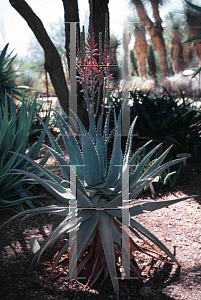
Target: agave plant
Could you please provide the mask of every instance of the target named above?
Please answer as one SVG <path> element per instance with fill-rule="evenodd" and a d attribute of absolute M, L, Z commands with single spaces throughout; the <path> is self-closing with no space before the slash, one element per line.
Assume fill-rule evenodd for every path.
<path fill-rule="evenodd" d="M 131 109 L 131 120 L 138 114 L 138 119 L 136 123 L 136 131 L 142 136 L 148 137 L 153 140 L 152 146 L 156 146 L 160 142 L 167 141 L 174 144 L 174 149 L 176 153 L 192 151 L 193 146 L 197 145 L 199 148 L 201 144 L 200 131 L 200 125 L 201 115 L 199 111 L 190 107 L 190 102 L 188 105 L 181 90 L 181 100 L 176 99 L 168 93 L 168 91 L 164 88 L 165 93 L 161 97 L 149 94 L 144 95 L 140 92 L 130 92 L 133 99 L 134 103 Z"/>
<path fill-rule="evenodd" d="M 36 98 L 34 100 L 27 114 L 26 102 L 22 99 L 22 104 L 18 114 L 16 111 L 16 106 L 14 105 L 12 93 L 11 94 L 11 99 L 9 109 L 8 107 L 7 94 L 4 98 L 4 104 L 1 102 L 0 109 L 0 185 L 0 208 L 8 208 L 14 206 L 23 211 L 25 202 L 29 208 L 34 206 L 33 201 L 41 205 L 41 203 L 36 199 L 37 197 L 32 195 L 30 191 L 30 186 L 26 188 L 23 187 L 24 183 L 23 181 L 24 177 L 21 173 L 17 175 L 9 170 L 13 168 L 19 168 L 24 170 L 29 167 L 30 172 L 36 171 L 35 168 L 31 168 L 28 162 L 15 154 L 11 153 L 13 152 L 25 155 L 33 159 L 36 159 L 41 148 L 44 138 L 46 134 L 45 129 L 41 131 L 39 139 L 30 147 L 29 144 L 29 139 L 32 132 L 31 131 L 32 124 L 35 118 Z M 49 156 L 48 153 L 41 162 L 41 165 L 45 163 Z M 48 125 L 50 110 L 45 124 Z"/>
<path fill-rule="evenodd" d="M 11 58 L 12 52 L 10 54 L 6 55 L 6 53 L 8 49 L 9 44 L 7 44 L 1 52 L 0 55 L 0 99 L 3 103 L 4 102 L 6 93 L 10 95 L 11 95 L 11 92 L 17 97 L 21 95 L 16 89 L 17 88 L 16 81 L 16 71 L 12 68 L 14 60 L 15 60 L 16 56 L 12 57 Z"/>
<path fill-rule="evenodd" d="M 65 147 L 69 157 L 69 161 L 66 160 L 64 155 L 57 143 L 48 129 L 44 126 L 51 143 L 51 147 L 45 146 L 55 159 L 62 173 L 62 178 L 58 177 L 42 165 L 37 163 L 29 157 L 19 154 L 17 155 L 25 159 L 35 167 L 41 176 L 31 173 L 26 170 L 12 170 L 27 177 L 29 181 L 39 183 L 60 200 L 64 202 L 64 205 L 54 205 L 28 210 L 15 216 L 3 224 L 1 229 L 13 220 L 23 217 L 22 221 L 31 216 L 43 213 L 50 213 L 63 216 L 64 220 L 58 226 L 35 252 L 31 265 L 38 263 L 44 251 L 64 235 L 69 235 L 69 237 L 59 252 L 55 256 L 52 268 L 55 269 L 64 255 L 69 256 L 68 278 L 72 279 L 80 276 L 88 278 L 86 285 L 93 285 L 102 273 L 105 281 L 109 274 L 118 299 L 119 297 L 119 286 L 117 272 L 117 265 L 120 256 L 125 273 L 129 275 L 129 270 L 138 275 L 134 255 L 136 250 L 150 253 L 149 247 L 143 248 L 136 244 L 123 227 L 123 224 L 128 229 L 138 238 L 145 242 L 144 237 L 152 242 L 160 249 L 173 261 L 178 263 L 174 256 L 161 241 L 133 218 L 137 215 L 171 205 L 188 198 L 175 199 L 168 201 L 160 201 L 140 200 L 136 198 L 142 189 L 150 183 L 153 179 L 170 166 L 183 160 L 179 159 L 163 164 L 162 163 L 170 149 L 166 150 L 160 157 L 151 164 L 142 175 L 142 171 L 161 145 L 158 145 L 145 156 L 137 167 L 136 162 L 140 154 L 148 143 L 133 153 L 131 151 L 132 135 L 136 119 L 132 123 L 129 129 L 125 151 L 121 150 L 121 123 L 122 111 L 118 116 L 118 121 L 114 110 L 114 142 L 110 161 L 107 160 L 107 147 L 113 132 L 108 131 L 112 104 L 103 125 L 103 116 L 104 106 L 96 124 L 95 103 L 87 98 L 86 103 L 89 117 L 89 130 L 86 130 L 79 118 L 76 115 L 78 138 L 74 135 L 72 129 L 62 116 L 55 112 L 55 117 L 62 136 Z M 130 220 L 123 217 L 124 212 L 130 214 Z M 126 188 L 129 180 L 130 188 Z M 84 69 L 81 75 L 85 77 Z M 85 92 L 87 97 L 87 86 Z M 93 65 L 91 70 L 93 73 Z"/>

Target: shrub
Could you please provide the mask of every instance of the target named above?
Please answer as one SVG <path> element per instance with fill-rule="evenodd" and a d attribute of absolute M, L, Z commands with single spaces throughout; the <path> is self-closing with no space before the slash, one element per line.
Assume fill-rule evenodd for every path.
<path fill-rule="evenodd" d="M 153 140 L 151 145 L 154 146 L 161 142 L 165 141 L 174 144 L 174 154 L 185 152 L 189 152 L 193 154 L 193 150 L 194 146 L 200 147 L 201 145 L 200 129 L 201 115 L 199 111 L 190 107 L 190 102 L 188 105 L 181 91 L 181 99 L 175 99 L 164 89 L 165 93 L 162 97 L 145 94 L 136 91 L 131 93 L 134 103 L 131 109 L 131 120 L 137 115 L 138 117 L 136 124 L 136 131 L 141 136 L 147 137 Z"/>

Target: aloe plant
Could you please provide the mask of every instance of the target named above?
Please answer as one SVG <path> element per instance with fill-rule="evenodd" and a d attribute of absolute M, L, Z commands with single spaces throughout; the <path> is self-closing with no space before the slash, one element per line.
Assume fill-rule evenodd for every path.
<path fill-rule="evenodd" d="M 178 263 L 174 256 L 163 243 L 142 225 L 133 218 L 140 214 L 159 209 L 184 200 L 188 197 L 166 201 L 139 200 L 137 197 L 142 189 L 146 186 L 157 176 L 167 168 L 184 160 L 178 159 L 162 164 L 170 149 L 167 150 L 142 173 L 144 168 L 161 145 L 158 145 L 145 156 L 137 167 L 136 165 L 137 159 L 148 143 L 133 153 L 131 152 L 132 136 L 136 119 L 132 123 L 129 129 L 125 151 L 121 151 L 121 122 L 122 112 L 118 116 L 118 121 L 114 110 L 114 141 L 110 161 L 107 160 L 107 149 L 109 141 L 113 133 L 109 131 L 109 122 L 112 109 L 112 104 L 103 125 L 103 107 L 96 126 L 96 115 L 93 98 L 93 90 L 91 100 L 88 96 L 88 86 L 82 82 L 85 89 L 86 103 L 88 109 L 89 123 L 89 130 L 86 130 L 81 121 L 76 115 L 78 138 L 74 136 L 72 129 L 62 116 L 55 112 L 55 116 L 70 162 L 67 161 L 59 146 L 46 126 L 42 123 L 51 142 L 51 147 L 45 146 L 49 151 L 56 161 L 62 173 L 62 178 L 58 177 L 42 165 L 37 163 L 29 157 L 19 154 L 18 156 L 25 159 L 38 170 L 38 174 L 31 173 L 26 170 L 12 170 L 27 177 L 29 181 L 40 184 L 65 204 L 63 205 L 53 205 L 29 210 L 18 214 L 3 224 L 0 230 L 15 219 L 23 217 L 22 221 L 28 217 L 44 213 L 50 213 L 63 216 L 64 220 L 59 225 L 49 236 L 42 245 L 35 253 L 31 265 L 34 266 L 38 263 L 44 251 L 65 234 L 69 234 L 69 238 L 56 256 L 52 267 L 55 269 L 63 255 L 67 253 L 70 257 L 69 262 L 68 278 L 76 278 L 77 275 L 88 278 L 87 284 L 93 285 L 103 272 L 105 280 L 110 275 L 114 290 L 119 298 L 119 286 L 117 272 L 117 263 L 121 257 L 124 270 L 128 274 L 129 269 L 136 275 L 139 271 L 133 262 L 135 255 L 134 251 L 142 251 L 149 254 L 149 248 L 144 248 L 137 245 L 124 229 L 122 225 L 126 226 L 134 235 L 142 240 L 148 239 L 160 249 L 173 261 Z M 122 216 L 126 209 L 124 200 L 129 197 L 130 220 L 125 220 Z M 125 178 L 127 173 L 130 187 L 127 192 Z M 93 53 L 94 47 L 91 47 L 91 56 Z M 81 74 L 85 76 L 85 68 Z M 130 248 L 127 244 L 126 240 L 129 240 Z M 93 72 L 93 64 L 90 71 Z M 124 250 L 121 253 L 121 245 Z M 75 176 L 75 171 L 77 176 L 74 182 Z"/>
<path fill-rule="evenodd" d="M 30 171 L 36 171 L 35 169 L 30 167 L 28 162 L 15 154 L 13 152 L 28 156 L 33 159 L 36 159 L 41 148 L 46 133 L 44 129 L 40 132 L 40 138 L 29 148 L 29 138 L 33 131 L 31 131 L 33 120 L 35 119 L 36 97 L 28 112 L 27 111 L 26 103 L 22 98 L 22 104 L 19 112 L 16 112 L 16 107 L 13 101 L 13 97 L 11 92 L 11 97 L 10 106 L 8 107 L 7 94 L 4 98 L 4 104 L 1 102 L 0 109 L 0 181 L 0 208 L 8 208 L 14 206 L 21 210 L 24 210 L 24 203 L 30 208 L 34 207 L 33 201 L 41 205 L 41 201 L 37 200 L 38 197 L 32 195 L 30 191 L 30 186 L 26 187 L 23 187 L 24 183 L 24 175 L 14 173 L 9 169 L 18 168 L 24 170 L 28 167 Z M 49 156 L 49 154 L 41 161 L 41 165 L 45 163 Z M 46 121 L 46 125 L 48 126 L 49 114 Z"/>
<path fill-rule="evenodd" d="M 167 168 L 183 160 L 177 159 L 161 165 L 170 149 L 166 151 L 140 176 L 141 172 L 160 145 L 157 146 L 145 156 L 136 169 L 135 166 L 136 160 L 146 145 L 139 149 L 131 156 L 132 134 L 135 122 L 130 126 L 125 154 L 121 150 L 121 113 L 116 124 L 114 144 L 110 163 L 107 162 L 107 147 L 109 139 L 108 125 L 111 109 L 107 117 L 103 133 L 101 133 L 101 117 L 99 117 L 96 135 L 92 135 L 86 130 L 78 117 L 79 131 L 79 143 L 73 135 L 70 127 L 60 115 L 56 113 L 55 116 L 67 151 L 70 159 L 70 165 L 65 159 L 64 155 L 48 130 L 46 130 L 51 142 L 52 148 L 46 146 L 57 162 L 62 172 L 64 178 L 58 177 L 39 164 L 24 155 L 17 154 L 36 167 L 43 176 L 43 178 L 23 170 L 14 170 L 24 175 L 43 186 L 56 197 L 64 202 L 63 206 L 54 205 L 41 208 L 32 209 L 18 214 L 5 223 L 1 229 L 6 225 L 17 218 L 25 216 L 25 218 L 42 213 L 51 213 L 64 216 L 64 220 L 45 241 L 42 246 L 35 254 L 31 265 L 38 263 L 41 256 L 45 250 L 66 233 L 72 232 L 77 235 L 77 251 L 73 248 L 75 236 L 73 242 L 68 240 L 59 253 L 53 265 L 55 268 L 63 254 L 71 248 L 73 265 L 68 276 L 72 279 L 77 267 L 77 275 L 84 276 L 90 275 L 90 281 L 94 283 L 102 271 L 105 279 L 109 273 L 114 289 L 118 295 L 119 288 L 116 270 L 117 257 L 115 257 L 115 250 L 121 256 L 122 224 L 122 210 L 124 209 L 122 195 L 122 177 L 131 164 L 129 177 L 130 185 L 130 224 L 125 224 L 136 236 L 141 238 L 146 237 L 157 246 L 177 264 L 177 261 L 171 252 L 150 232 L 133 218 L 137 215 L 171 205 L 190 197 L 188 197 L 166 201 L 137 200 L 136 198 L 142 189 Z M 72 186 L 70 186 L 69 169 L 73 165 L 77 165 L 77 198 L 72 191 Z M 77 213 L 69 214 L 69 200 L 77 199 Z M 147 251 L 138 247 L 131 238 L 130 244 L 139 251 Z M 129 267 L 134 273 L 138 272 L 131 261 Z M 133 253 L 129 255 L 134 259 Z"/>

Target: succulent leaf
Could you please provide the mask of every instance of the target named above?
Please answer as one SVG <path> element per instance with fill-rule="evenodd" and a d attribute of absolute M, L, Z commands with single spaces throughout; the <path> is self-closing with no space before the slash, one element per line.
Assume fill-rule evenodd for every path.
<path fill-rule="evenodd" d="M 102 243 L 109 271 L 113 287 L 115 292 L 118 292 L 119 290 L 119 286 L 117 277 L 115 261 L 114 250 L 113 239 L 112 234 L 112 230 L 109 216 L 106 212 L 102 211 L 100 214 L 99 223 L 99 230 Z M 107 234 L 104 233 L 108 232 L 107 233 Z"/>

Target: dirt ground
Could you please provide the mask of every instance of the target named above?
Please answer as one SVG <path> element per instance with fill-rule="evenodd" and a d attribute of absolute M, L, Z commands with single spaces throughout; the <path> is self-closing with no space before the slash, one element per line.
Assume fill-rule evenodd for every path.
<path fill-rule="evenodd" d="M 136 255 L 136 260 L 141 270 L 142 280 L 137 279 L 119 280 L 120 288 L 119 298 L 123 300 L 132 299 L 139 300 L 143 299 L 160 300 L 166 300 L 170 299 L 181 300 L 201 300 L 201 196 L 195 199 L 191 199 L 154 212 L 144 214 L 137 217 L 135 219 L 157 236 L 170 250 L 175 253 L 180 266 L 168 264 L 151 258 L 142 254 Z M 29 299 L 46 300 L 55 299 L 115 299 L 115 296 L 110 279 L 107 279 L 101 288 L 99 282 L 90 289 L 83 290 L 83 285 L 78 281 L 70 282 L 62 278 L 52 281 L 50 271 L 41 270 L 40 266 L 30 272 L 29 267 L 30 260 L 29 247 L 29 239 L 35 235 L 40 244 L 46 238 L 62 219 L 57 216 L 47 215 L 38 215 L 23 222 L 19 229 L 19 220 L 15 221 L 2 230 L 0 234 L 0 299 L 5 300 Z M 162 190 L 156 195 L 156 199 L 167 199 L 189 195 L 201 195 L 201 175 L 196 164 L 186 165 L 190 171 L 189 179 L 187 183 L 175 188 Z M 45 205 L 56 204 L 60 202 L 55 199 L 41 187 L 35 186 L 35 193 L 45 197 L 41 200 Z M 0 211 L 0 225 L 15 214 L 15 211 L 10 209 Z M 54 249 L 46 252 L 40 262 L 48 261 L 54 254 Z"/>

